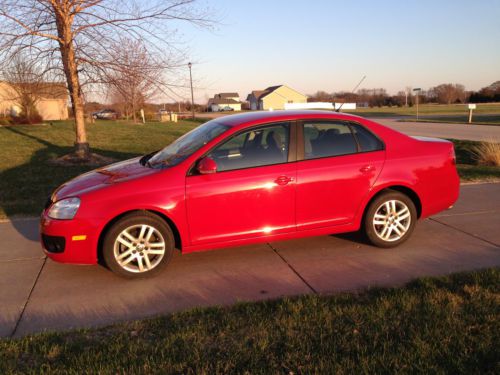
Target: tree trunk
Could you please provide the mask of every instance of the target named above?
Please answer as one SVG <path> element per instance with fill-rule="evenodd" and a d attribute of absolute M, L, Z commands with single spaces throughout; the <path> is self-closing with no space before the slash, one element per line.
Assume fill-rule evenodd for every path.
<path fill-rule="evenodd" d="M 73 20 L 69 13 L 61 13 L 56 11 L 56 22 L 58 31 L 58 35 L 60 39 L 59 43 L 63 66 L 64 71 L 71 100 L 75 121 L 75 130 L 76 134 L 75 147 L 75 153 L 78 158 L 85 160 L 90 158 L 90 148 L 87 140 L 84 117 L 84 110 L 82 94 L 78 74 L 78 66 L 76 60 L 74 45 L 72 36 L 71 25 Z"/>

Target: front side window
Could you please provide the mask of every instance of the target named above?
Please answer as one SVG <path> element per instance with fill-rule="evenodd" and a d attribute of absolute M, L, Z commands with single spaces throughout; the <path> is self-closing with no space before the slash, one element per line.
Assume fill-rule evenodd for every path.
<path fill-rule="evenodd" d="M 246 131 L 235 136 L 214 149 L 207 156 L 211 157 L 217 164 L 217 171 L 226 171 L 247 168 L 284 163 L 288 160 L 289 134 L 289 127 L 288 123 L 274 124 L 276 125 L 262 127 Z"/>
<path fill-rule="evenodd" d="M 306 160 L 311 159 L 357 153 L 357 143 L 348 125 L 341 122 L 316 121 L 318 122 L 305 122 L 303 127 L 304 135 L 304 156 Z"/>
<path fill-rule="evenodd" d="M 187 133 L 151 157 L 148 161 L 148 165 L 154 168 L 168 167 L 177 165 L 203 146 L 230 128 L 230 126 L 221 124 L 212 120 L 198 127 Z"/>

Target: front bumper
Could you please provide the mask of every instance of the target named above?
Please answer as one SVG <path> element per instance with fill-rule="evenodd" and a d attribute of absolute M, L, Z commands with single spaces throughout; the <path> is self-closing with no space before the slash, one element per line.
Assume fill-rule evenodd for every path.
<path fill-rule="evenodd" d="M 97 252 L 99 236 L 100 233 L 98 224 L 85 219 L 61 220 L 52 219 L 47 216 L 47 209 L 42 214 L 40 224 L 40 241 L 44 252 L 47 256 L 55 261 L 64 263 L 87 264 L 96 264 L 98 260 Z"/>

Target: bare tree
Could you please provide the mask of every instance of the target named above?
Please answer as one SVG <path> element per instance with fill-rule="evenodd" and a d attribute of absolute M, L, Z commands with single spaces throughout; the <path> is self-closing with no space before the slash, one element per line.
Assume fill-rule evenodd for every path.
<path fill-rule="evenodd" d="M 195 0 L 150 0 L 146 1 L 130 0 L 0 0 L 0 63 L 7 61 L 16 55 L 28 51 L 32 58 L 50 62 L 63 73 L 69 92 L 75 118 L 76 139 L 75 143 L 77 156 L 84 159 L 90 156 L 86 133 L 84 118 L 83 85 L 102 82 L 102 77 L 106 70 L 115 66 L 110 46 L 118 43 L 123 36 L 143 41 L 165 55 L 172 55 L 179 52 L 172 38 L 172 32 L 166 27 L 173 23 L 183 21 L 205 26 L 210 23 L 205 12 L 196 12 L 192 6 Z"/>
<path fill-rule="evenodd" d="M 165 61 L 157 58 L 149 52 L 143 41 L 139 40 L 123 39 L 120 43 L 112 46 L 115 58 L 116 66 L 109 70 L 105 78 L 109 95 L 113 98 L 113 102 L 120 103 L 127 117 L 131 115 L 134 121 L 137 121 L 136 115 L 138 110 L 148 101 L 152 99 L 161 92 L 163 87 L 168 86 L 164 81 L 164 71 L 169 68 Z"/>
<path fill-rule="evenodd" d="M 449 83 L 447 84 L 442 84 L 435 87 L 431 89 L 431 96 L 435 97 L 439 103 L 448 104 L 458 101 L 465 101 L 465 89 L 463 85 L 459 84 L 453 84 Z"/>
<path fill-rule="evenodd" d="M 18 55 L 4 68 L 0 77 L 4 82 L 6 88 L 3 92 L 3 99 L 11 102 L 21 109 L 21 115 L 27 122 L 31 122 L 37 113 L 36 107 L 41 98 L 49 94 L 50 87 L 44 82 L 45 72 L 44 68 L 36 61 L 32 61 L 25 59 L 23 55 Z"/>

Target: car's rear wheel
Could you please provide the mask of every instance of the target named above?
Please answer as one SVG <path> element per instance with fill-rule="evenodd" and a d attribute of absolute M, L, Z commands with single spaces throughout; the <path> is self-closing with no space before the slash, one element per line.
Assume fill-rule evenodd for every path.
<path fill-rule="evenodd" d="M 417 220 L 417 212 L 414 203 L 409 197 L 402 193 L 395 191 L 388 191 L 383 193 L 371 202 L 366 212 L 364 220 L 364 231 L 369 241 L 376 246 L 385 248 L 397 246 L 408 239 L 413 231 Z"/>
<path fill-rule="evenodd" d="M 131 278 L 150 276 L 158 272 L 167 265 L 172 256 L 174 248 L 174 239 L 173 234 L 169 226 L 159 216 L 146 212 L 136 212 L 127 215 L 120 219 L 109 229 L 104 238 L 103 245 L 103 258 L 106 264 L 112 271 L 121 276 Z"/>

